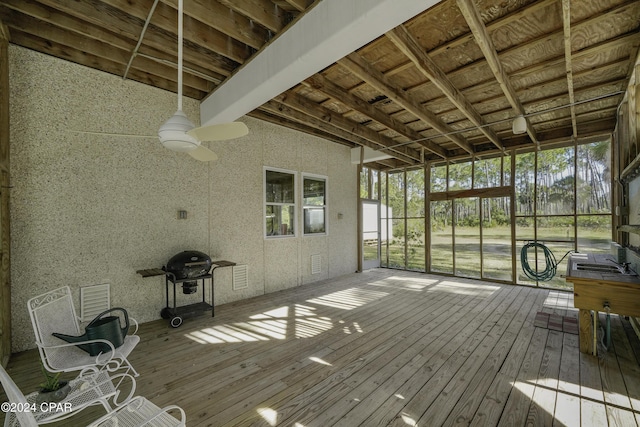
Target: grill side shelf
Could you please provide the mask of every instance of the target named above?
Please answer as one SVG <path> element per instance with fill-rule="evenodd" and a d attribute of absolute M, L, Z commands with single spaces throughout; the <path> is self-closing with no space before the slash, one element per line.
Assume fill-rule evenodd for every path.
<path fill-rule="evenodd" d="M 156 276 L 165 275 L 165 271 L 160 268 L 150 268 L 152 269 L 147 269 L 137 270 L 136 273 L 141 275 L 143 278 Z"/>

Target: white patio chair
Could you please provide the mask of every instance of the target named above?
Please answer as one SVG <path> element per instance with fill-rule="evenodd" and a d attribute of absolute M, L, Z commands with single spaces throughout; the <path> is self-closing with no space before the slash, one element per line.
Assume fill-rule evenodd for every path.
<path fill-rule="evenodd" d="M 13 410 L 6 413 L 5 427 L 25 425 L 26 420 L 22 412 L 29 412 L 33 420 L 28 420 L 39 425 L 55 422 L 71 417 L 81 410 L 91 406 L 102 405 L 108 414 L 120 405 L 127 403 L 134 394 L 136 385 L 134 377 L 122 372 L 111 377 L 106 369 L 98 372 L 85 372 L 69 382 L 70 392 L 64 399 L 53 406 L 38 403 L 38 390 L 25 396 L 20 391 L 4 369 L 0 367 L 0 378 L 7 394 L 10 403 L 14 405 Z M 115 384 L 121 385 L 127 377 L 131 383 L 128 395 L 123 399 L 119 398 L 120 393 Z"/>
<path fill-rule="evenodd" d="M 9 407 L 2 409 L 5 414 L 5 426 L 16 425 L 24 427 L 35 427 L 39 425 L 34 415 L 31 411 L 26 410 L 23 408 L 29 408 L 29 404 L 23 393 L 20 390 L 2 366 L 0 364 L 0 382 L 8 399 Z"/>
<path fill-rule="evenodd" d="M 132 334 L 128 334 L 124 340 L 124 344 L 116 349 L 109 340 L 90 340 L 77 343 L 68 343 L 51 335 L 55 332 L 67 335 L 79 336 L 83 334 L 80 323 L 75 311 L 69 286 L 65 286 L 30 299 L 27 304 L 37 344 L 43 365 L 49 372 L 69 372 L 90 370 L 96 372 L 104 368 L 111 372 L 124 368 L 133 372 L 135 377 L 139 375 L 129 362 L 127 358 L 140 339 L 136 334 L 138 326 L 136 320 L 129 318 L 130 322 L 135 328 Z M 90 343 L 103 343 L 109 346 L 112 350 L 92 357 L 86 352 L 77 347 L 78 344 L 88 344 Z"/>
<path fill-rule="evenodd" d="M 103 370 L 97 373 L 87 374 L 80 374 L 76 379 L 71 381 L 72 391 L 60 404 L 64 410 L 58 411 L 44 410 L 35 403 L 37 392 L 31 393 L 28 397 L 24 395 L 0 364 L 0 382 L 9 400 L 9 406 L 5 408 L 5 427 L 11 426 L 34 427 L 66 419 L 74 415 L 80 410 L 95 404 L 103 404 L 108 413 L 94 422 L 90 426 L 173 427 L 186 427 L 186 416 L 183 410 L 177 406 L 173 405 L 161 409 L 146 399 L 140 396 L 131 398 L 135 390 L 135 380 L 130 374 L 118 374 L 110 377 L 107 371 Z M 117 401 L 119 392 L 114 388 L 114 382 L 122 383 L 123 377 L 128 377 L 132 382 L 131 390 L 122 403 Z M 109 398 L 117 409 L 111 409 Z M 175 418 L 171 413 L 177 414 L 180 418 Z"/>
<path fill-rule="evenodd" d="M 179 407 L 175 405 L 170 405 L 163 408 L 160 408 L 145 398 L 137 395 L 126 404 L 92 423 L 87 427 L 136 427 L 140 426 L 157 427 L 182 427 L 186 426 L 186 416 L 184 411 Z M 175 414 L 180 417 L 178 418 L 171 414 Z"/>

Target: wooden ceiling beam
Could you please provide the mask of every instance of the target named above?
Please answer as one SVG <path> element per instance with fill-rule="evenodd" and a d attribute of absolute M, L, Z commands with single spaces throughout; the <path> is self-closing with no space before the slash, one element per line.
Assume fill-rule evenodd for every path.
<path fill-rule="evenodd" d="M 336 127 L 334 123 L 326 121 L 326 118 L 311 116 L 301 110 L 306 108 L 299 106 L 293 107 L 276 100 L 272 100 L 262 105 L 259 110 L 267 111 L 310 126 L 322 131 L 330 133 L 342 139 L 350 141 L 355 144 L 369 147 L 375 150 L 381 149 L 381 145 L 372 141 L 371 140 L 349 130 L 342 129 L 341 127 Z M 416 160 L 396 153 L 383 150 L 379 150 L 400 159 L 406 164 L 417 164 Z M 295 105 L 290 98 L 289 103 Z"/>
<path fill-rule="evenodd" d="M 118 35 L 101 27 L 88 24 L 84 21 L 41 4 L 32 0 L 2 0 L 3 6 L 12 10 L 62 28 L 81 36 L 96 39 L 113 46 L 125 50 L 131 50 L 132 46 L 132 40 L 121 35 Z"/>
<path fill-rule="evenodd" d="M 218 2 L 258 23 L 274 33 L 280 32 L 286 24 L 287 17 L 283 10 L 269 0 L 218 0 Z"/>
<path fill-rule="evenodd" d="M 184 14 L 227 35 L 232 38 L 257 50 L 261 48 L 270 38 L 268 31 L 261 26 L 252 24 L 250 19 L 243 15 L 232 11 L 227 7 L 221 4 L 217 1 L 205 0 L 189 0 L 185 5 Z M 177 0 L 160 0 L 165 4 L 169 5 L 177 11 Z"/>
<path fill-rule="evenodd" d="M 603 50 L 613 50 L 620 46 L 632 43 L 638 43 L 634 39 L 640 40 L 640 33 L 633 33 L 609 42 L 604 42 L 585 50 L 572 54 L 573 62 L 577 62 L 578 59 L 593 55 Z M 560 65 L 564 63 L 564 55 L 550 59 L 550 60 L 529 66 L 510 73 L 511 78 L 523 78 L 529 75 L 532 75 L 548 68 Z M 602 72 L 628 62 L 633 63 L 629 58 L 619 58 L 611 62 L 604 64 L 600 64 L 597 68 L 585 69 L 579 72 L 573 72 L 573 78 L 577 79 L 594 71 Z M 495 84 L 495 79 L 492 78 L 476 85 L 463 89 L 468 96 L 473 92 L 484 92 Z M 550 80 L 540 81 L 535 85 L 526 87 L 526 91 L 535 91 L 560 80 L 555 78 Z M 432 106 L 445 98 L 444 95 L 424 103 L 427 107 L 433 109 Z M 498 97 L 486 98 L 476 104 L 476 107 L 481 109 L 482 104 L 490 103 Z M 455 73 L 467 73 L 472 72 L 471 66 L 458 69 Z M 454 108 L 450 108 L 439 111 L 439 114 L 446 114 L 451 112 Z M 484 116 L 498 112 L 497 111 L 485 111 Z M 525 103 L 524 108 L 529 110 L 529 108 Z M 564 73 L 561 79 L 565 79 Z M 525 88 L 517 90 L 520 91 L 525 90 Z"/>
<path fill-rule="evenodd" d="M 434 114 L 425 108 L 416 101 L 405 91 L 392 83 L 384 74 L 373 67 L 368 63 L 358 54 L 354 52 L 346 57 L 338 61 L 339 64 L 369 84 L 384 95 L 404 108 L 412 114 L 446 136 L 455 143 L 469 153 L 473 153 L 473 147 L 463 138 L 456 134 L 451 134 L 454 130 Z"/>
<path fill-rule="evenodd" d="M 69 32 L 69 38 L 79 35 L 132 52 L 140 33 L 143 21 L 110 9 L 110 16 L 114 16 L 108 24 L 108 28 L 112 31 L 109 37 L 109 31 L 104 30 L 105 23 L 102 13 L 84 2 L 78 3 L 77 10 L 68 8 L 67 0 L 60 0 L 59 4 L 50 0 L 43 0 L 39 2 L 47 5 L 38 7 L 32 0 L 2 0 L 7 7 L 7 11 L 13 10 L 51 24 Z M 189 49 L 185 49 L 184 58 L 188 61 L 226 76 L 236 67 L 237 63 L 212 51 L 207 52 L 201 49 L 195 54 Z M 145 45 L 159 52 L 170 52 L 175 58 L 177 55 L 177 41 L 166 33 L 160 33 L 151 28 L 145 39 Z M 64 13 L 56 12 L 52 7 L 59 7 Z M 67 14 L 66 19 L 58 19 L 58 16 Z M 129 47 L 125 46 L 122 42 L 129 42 Z M 102 9 L 110 7 L 102 4 Z"/>
<path fill-rule="evenodd" d="M 573 79 L 572 56 L 571 24 L 571 13 L 570 0 L 562 0 L 562 10 L 564 38 L 565 65 L 569 102 L 571 105 L 570 110 L 573 134 L 573 139 L 577 138 L 578 134 L 576 118 L 576 110 L 574 105 L 575 101 Z"/>
<path fill-rule="evenodd" d="M 486 28 L 483 23 L 479 13 L 471 0 L 456 0 L 459 8 L 461 11 L 474 36 L 475 41 L 483 53 L 486 60 L 508 101 L 518 116 L 519 115 L 524 116 L 526 113 L 518 98 L 515 90 L 512 86 L 499 58 L 496 50 Z M 534 129 L 529 120 L 525 117 L 527 124 L 527 132 L 532 141 L 536 144 L 540 145 Z"/>
<path fill-rule="evenodd" d="M 640 33 L 634 31 L 595 44 L 576 52 L 572 53 L 572 61 L 574 64 L 603 52 L 610 51 L 631 45 L 638 46 L 640 39 Z M 509 74 L 511 78 L 522 77 L 540 72 L 540 71 L 553 66 L 564 65 L 565 59 L 564 53 L 553 58 L 516 70 L 512 70 Z M 500 52 L 499 57 L 503 59 L 512 54 L 516 55 L 520 54 L 523 50 L 535 50 L 535 44 L 544 41 L 549 41 L 545 36 L 537 39 L 504 51 Z M 473 62 L 448 73 L 449 78 L 453 80 L 459 76 L 474 72 L 475 68 L 480 66 L 486 61 L 482 60 Z M 476 84 L 460 89 L 465 93 L 471 90 L 481 92 L 494 85 L 496 81 L 492 78 Z M 406 90 L 409 94 L 423 89 L 432 82 L 426 82 Z M 422 103 L 426 106 L 445 98 L 443 95 Z M 354 92 L 365 82 L 355 87 L 349 88 L 349 92 Z M 387 72 L 385 75 L 389 76 L 391 72 Z M 574 24 L 573 29 L 577 28 Z"/>
<path fill-rule="evenodd" d="M 492 129 L 488 127 L 486 122 L 464 95 L 456 88 L 446 75 L 422 48 L 412 35 L 408 31 L 404 25 L 400 25 L 387 33 L 386 35 L 402 53 L 406 55 L 413 63 L 418 70 L 427 78 L 432 81 L 459 110 L 499 149 L 504 148 L 499 138 Z"/>
<path fill-rule="evenodd" d="M 296 10 L 300 12 L 302 12 L 306 10 L 309 6 L 311 2 L 310 0 L 285 0 L 281 1 L 275 1 L 274 3 L 278 4 L 279 3 L 285 3 L 289 5 Z"/>
<path fill-rule="evenodd" d="M 274 124 L 286 127 L 293 130 L 328 140 L 351 148 L 357 145 L 350 141 L 339 137 L 333 134 L 315 128 L 293 120 L 284 115 L 276 115 L 267 108 L 261 107 L 247 114 L 248 116 L 267 121 Z"/>
<path fill-rule="evenodd" d="M 488 30 L 493 31 L 505 25 L 507 25 L 521 18 L 523 14 L 532 13 L 541 8 L 546 8 L 558 0 L 543 0 L 537 1 L 529 5 L 522 11 L 520 9 L 514 12 L 492 22 L 487 25 Z M 473 40 L 473 34 L 469 32 L 434 48 L 427 53 L 433 57 L 437 55 L 448 52 L 455 48 L 460 46 Z M 390 77 L 399 73 L 407 69 L 412 66 L 412 62 L 409 60 L 385 72 L 385 75 Z M 377 40 L 378 44 L 382 39 Z"/>
<path fill-rule="evenodd" d="M 38 37 L 60 45 L 66 46 L 93 56 L 116 63 L 125 65 L 129 62 L 130 52 L 120 49 L 93 39 L 89 42 L 72 36 L 69 32 L 48 23 L 43 22 L 33 23 L 33 18 L 14 12 L 9 12 L 9 19 L 6 19 L 4 12 L 0 11 L 0 15 L 8 22 L 10 27 L 23 32 L 31 31 L 31 34 Z M 134 62 L 136 68 L 151 75 L 155 75 L 168 80 L 177 81 L 177 72 L 173 68 L 162 65 L 139 56 Z M 206 93 L 210 89 L 206 81 L 198 77 L 185 73 L 184 78 L 184 85 Z"/>
<path fill-rule="evenodd" d="M 307 84 L 312 88 L 319 91 L 340 102 L 349 108 L 367 116 L 386 127 L 406 137 L 412 141 L 416 141 L 428 150 L 445 159 L 448 155 L 447 151 L 438 145 L 428 141 L 419 141 L 424 138 L 422 135 L 408 126 L 401 122 L 392 118 L 366 101 L 352 94 L 325 78 L 320 74 L 315 74 L 302 83 Z"/>
<path fill-rule="evenodd" d="M 285 105 L 301 112 L 318 120 L 322 120 L 338 128 L 351 134 L 370 141 L 373 145 L 371 148 L 382 151 L 411 164 L 420 161 L 420 153 L 413 149 L 404 146 L 386 149 L 397 144 L 395 140 L 384 136 L 373 130 L 354 121 L 345 118 L 337 113 L 319 105 L 318 104 L 291 91 L 289 91 L 275 98 L 275 100 Z"/>
<path fill-rule="evenodd" d="M 185 9 L 184 18 L 184 41 L 205 47 L 210 50 L 241 64 L 253 53 L 247 48 L 245 43 L 232 39 L 225 33 L 204 24 L 200 21 L 190 16 Z M 159 3 L 152 15 L 149 27 L 143 38 L 143 43 L 147 43 L 150 38 L 156 37 L 159 29 L 172 36 L 177 33 L 178 11 L 167 4 Z M 151 2 L 139 2 L 135 3 L 128 0 L 100 0 L 123 14 L 128 14 L 144 22 L 148 17 Z M 142 29 L 141 25 L 135 38 L 137 43 Z M 177 35 L 173 43 L 177 45 Z M 192 2 L 184 2 L 190 6 Z"/>

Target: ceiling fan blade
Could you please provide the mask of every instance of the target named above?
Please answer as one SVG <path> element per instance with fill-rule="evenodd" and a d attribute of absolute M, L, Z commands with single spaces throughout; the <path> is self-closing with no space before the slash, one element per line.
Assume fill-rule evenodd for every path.
<path fill-rule="evenodd" d="M 131 138 L 141 138 L 148 139 L 152 138 L 154 139 L 158 137 L 154 135 L 127 134 L 121 133 L 112 133 L 104 132 L 88 131 L 74 130 L 70 130 L 70 132 L 89 135 L 102 136 L 116 137 Z"/>
<path fill-rule="evenodd" d="M 200 145 L 194 150 L 186 152 L 195 159 L 201 161 L 214 161 L 218 159 L 218 157 L 215 153 L 204 146 Z"/>
<path fill-rule="evenodd" d="M 249 130 L 245 124 L 241 122 L 233 122 L 229 123 L 225 123 L 206 126 L 195 128 L 187 132 L 187 134 L 201 141 L 212 141 L 227 140 L 236 138 L 247 135 Z"/>

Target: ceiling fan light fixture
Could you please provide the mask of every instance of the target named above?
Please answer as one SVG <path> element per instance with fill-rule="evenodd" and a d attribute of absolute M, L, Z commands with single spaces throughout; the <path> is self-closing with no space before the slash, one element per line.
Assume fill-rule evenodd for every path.
<path fill-rule="evenodd" d="M 182 152 L 186 152 L 194 150 L 200 145 L 200 141 L 186 133 L 196 127 L 186 116 L 180 109 L 175 114 L 168 119 L 158 130 L 158 134 L 160 141 L 164 147 L 174 151 Z"/>
<path fill-rule="evenodd" d="M 517 135 L 522 134 L 527 132 L 527 122 L 524 116 L 521 115 L 516 117 L 513 121 L 512 126 L 512 132 Z"/>

